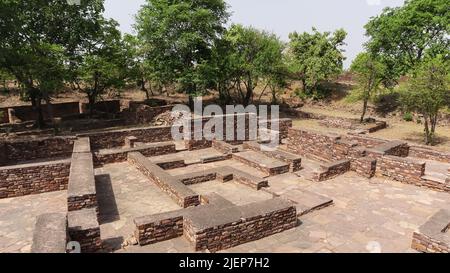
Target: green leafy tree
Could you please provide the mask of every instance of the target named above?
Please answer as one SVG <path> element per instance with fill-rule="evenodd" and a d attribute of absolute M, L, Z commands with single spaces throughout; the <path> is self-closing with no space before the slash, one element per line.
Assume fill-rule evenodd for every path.
<path fill-rule="evenodd" d="M 91 40 L 86 41 L 84 48 L 78 59 L 76 74 L 77 78 L 75 79 L 77 88 L 86 94 L 89 102 L 89 110 L 92 115 L 95 104 L 102 95 L 111 88 L 119 88 L 124 86 L 127 75 L 127 60 L 121 35 L 116 21 L 101 19 L 98 22 L 99 29 L 97 35 L 93 35 Z"/>
<path fill-rule="evenodd" d="M 364 52 L 365 53 L 361 53 L 356 57 L 351 66 L 351 71 L 356 74 L 359 87 L 360 94 L 360 98 L 363 102 L 363 108 L 361 117 L 360 122 L 363 123 L 366 114 L 369 101 L 374 94 L 380 87 L 383 81 L 384 77 L 385 66 L 375 57 L 368 53 Z"/>
<path fill-rule="evenodd" d="M 84 40 L 96 29 L 96 23 L 103 10 L 103 0 L 83 0 L 80 5 L 69 5 L 67 1 L 49 0 L 22 1 L 17 0 L 0 1 L 0 49 L 0 67 L 15 77 L 24 91 L 38 115 L 37 123 L 40 128 L 44 125 L 41 102 L 45 99 L 51 115 L 51 95 L 64 85 L 64 81 L 70 76 L 68 67 L 71 62 L 71 57 L 83 47 Z"/>
<path fill-rule="evenodd" d="M 366 34 L 370 39 L 367 44 L 369 52 L 380 56 L 380 60 L 386 65 L 387 69 L 385 76 L 385 82 L 395 83 L 399 77 L 408 73 L 428 55 L 432 57 L 438 55 L 443 55 L 449 57 L 450 40 L 448 39 L 450 30 L 450 12 L 448 0 L 407 0 L 403 6 L 392 8 L 386 8 L 381 15 L 375 17 L 365 26 L 366 30 Z"/>
<path fill-rule="evenodd" d="M 215 67 L 215 75 L 220 93 L 229 95 L 229 91 L 233 89 L 237 90 L 241 101 L 244 105 L 248 105 L 253 98 L 255 88 L 262 83 L 266 85 L 265 89 L 272 86 L 274 91 L 279 86 L 286 75 L 284 68 L 283 53 L 284 46 L 280 40 L 274 35 L 270 33 L 258 30 L 252 27 L 245 27 L 241 25 L 232 25 L 225 34 L 223 39 L 216 48 L 213 60 L 213 67 Z"/>
<path fill-rule="evenodd" d="M 407 110 L 421 114 L 423 116 L 424 122 L 425 141 L 428 146 L 434 144 L 434 140 L 439 113 L 442 109 L 450 104 L 449 83 L 450 85 L 449 72 L 449 61 L 444 60 L 443 56 L 438 56 L 434 58 L 426 59 L 413 70 L 412 77 L 408 85 L 408 88 L 402 91 L 401 96 L 402 103 L 406 108 Z"/>
<path fill-rule="evenodd" d="M 329 32 L 320 33 L 314 27 L 312 33 L 305 32 L 301 34 L 294 32 L 289 35 L 290 40 L 289 47 L 290 69 L 294 76 L 302 82 L 303 90 L 306 94 L 311 95 L 316 91 L 320 83 L 340 74 L 343 68 L 343 62 L 345 59 L 342 47 L 347 34 L 343 29 L 339 29 L 332 34 Z"/>
<path fill-rule="evenodd" d="M 220 37 L 224 30 L 224 26 L 229 16 L 226 3 L 222 0 L 148 0 L 137 15 L 136 29 L 139 37 L 143 42 L 146 50 L 146 57 L 150 60 L 158 74 L 158 78 L 164 81 L 177 82 L 189 96 L 191 107 L 193 104 L 193 98 L 204 91 L 202 89 L 204 78 L 199 71 L 211 58 L 212 48 L 214 44 Z"/>

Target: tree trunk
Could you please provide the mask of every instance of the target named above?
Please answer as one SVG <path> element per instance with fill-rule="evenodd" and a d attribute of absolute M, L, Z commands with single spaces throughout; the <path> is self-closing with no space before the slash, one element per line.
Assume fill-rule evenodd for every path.
<path fill-rule="evenodd" d="M 430 129 L 429 125 L 428 116 L 426 115 L 424 115 L 424 120 L 425 120 L 424 124 L 425 128 L 424 127 L 425 135 L 425 141 L 426 145 L 431 145 L 432 141 L 432 137 L 430 133 Z"/>
<path fill-rule="evenodd" d="M 253 83 L 251 77 L 250 78 L 249 76 L 248 81 L 246 88 L 246 94 L 243 102 L 244 106 L 248 106 L 252 97 L 253 97 Z"/>
<path fill-rule="evenodd" d="M 365 97 L 363 104 L 363 109 L 360 121 L 361 125 L 364 121 L 364 120 L 367 110 L 368 103 L 368 99 L 366 98 Z"/>
<path fill-rule="evenodd" d="M 146 99 L 149 100 L 150 100 L 150 96 L 148 90 L 145 86 L 146 82 L 144 79 L 141 79 L 140 84 L 141 82 L 141 91 L 144 91 L 146 95 Z"/>

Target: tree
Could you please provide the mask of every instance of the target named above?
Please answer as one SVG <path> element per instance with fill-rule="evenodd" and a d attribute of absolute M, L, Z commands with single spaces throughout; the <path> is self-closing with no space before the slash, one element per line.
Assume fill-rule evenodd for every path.
<path fill-rule="evenodd" d="M 368 53 L 364 52 L 365 53 L 361 53 L 356 57 L 351 66 L 351 71 L 356 74 L 359 86 L 361 93 L 361 98 L 363 101 L 363 108 L 361 117 L 360 122 L 363 123 L 365 115 L 367 111 L 368 103 L 372 95 L 379 89 L 384 77 L 385 66 L 375 57 Z"/>
<path fill-rule="evenodd" d="M 213 62 L 212 66 L 215 67 L 215 75 L 220 93 L 229 92 L 232 88 L 237 90 L 241 101 L 244 105 L 248 105 L 253 98 L 255 88 L 262 82 L 266 83 L 264 90 L 271 86 L 275 89 L 287 73 L 281 70 L 284 66 L 283 52 L 284 46 L 280 40 L 274 35 L 270 33 L 258 30 L 252 27 L 245 27 L 241 25 L 232 25 L 229 30 L 225 33 L 223 40 L 215 48 Z"/>
<path fill-rule="evenodd" d="M 449 61 L 444 59 L 443 56 L 438 55 L 438 56 L 434 58 L 426 59 L 413 70 L 412 77 L 408 85 L 407 90 L 403 90 L 401 94 L 401 103 L 409 110 L 421 114 L 424 119 L 424 123 L 425 141 L 428 146 L 434 144 L 434 140 L 439 111 L 450 104 L 450 99 L 449 88 L 450 84 L 449 73 Z"/>
<path fill-rule="evenodd" d="M 76 73 L 77 77 L 75 80 L 78 89 L 87 94 L 89 105 L 89 111 L 92 115 L 95 104 L 101 95 L 110 88 L 114 87 L 119 88 L 124 86 L 126 77 L 127 62 L 121 35 L 120 31 L 117 29 L 118 23 L 113 20 L 100 19 L 98 22 L 99 29 L 93 37 L 85 43 L 83 50 L 80 54 Z"/>
<path fill-rule="evenodd" d="M 318 85 L 323 81 L 329 80 L 331 77 L 339 75 L 342 71 L 344 58 L 342 47 L 347 34 L 343 29 L 336 30 L 332 36 L 330 32 L 321 33 L 313 27 L 313 32 L 309 33 L 305 32 L 301 34 L 294 32 L 289 35 L 290 41 L 289 46 L 290 68 L 291 72 L 302 82 L 304 92 L 310 95 L 317 91 Z"/>
<path fill-rule="evenodd" d="M 449 35 L 450 10 L 448 7 L 448 0 L 407 0 L 403 6 L 394 8 L 388 8 L 384 10 L 382 14 L 374 18 L 365 26 L 366 30 L 366 35 L 370 38 L 366 46 L 371 53 L 378 55 L 386 66 L 388 70 L 386 74 L 386 80 L 391 82 L 408 73 L 428 55 L 433 57 L 440 54 L 449 57 L 450 40 L 448 39 Z"/>
<path fill-rule="evenodd" d="M 139 38 L 143 41 L 146 48 L 146 57 L 155 65 L 155 69 L 159 74 L 160 80 L 177 82 L 189 95 L 190 105 L 193 106 L 193 98 L 203 91 L 197 85 L 205 79 L 199 72 L 199 68 L 211 59 L 211 51 L 214 44 L 220 37 L 224 30 L 224 26 L 229 16 L 226 3 L 222 0 L 147 0 L 147 2 L 138 13 L 135 27 L 138 33 Z"/>
<path fill-rule="evenodd" d="M 50 0 L 21 1 L 17 0 L 0 1 L 0 53 L 0 67 L 6 70 L 17 79 L 38 115 L 37 125 L 40 127 L 44 126 L 41 103 L 45 99 L 51 115 L 51 94 L 63 86 L 65 79 L 70 75 L 67 65 L 71 61 L 70 56 L 79 50 L 85 38 L 95 29 L 97 19 L 103 11 L 103 0 L 85 0 L 79 5 L 69 5 L 68 1 Z"/>

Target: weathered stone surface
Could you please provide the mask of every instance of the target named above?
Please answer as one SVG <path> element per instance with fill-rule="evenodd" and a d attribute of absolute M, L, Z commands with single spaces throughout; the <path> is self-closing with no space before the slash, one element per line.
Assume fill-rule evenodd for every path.
<path fill-rule="evenodd" d="M 411 247 L 416 250 L 421 252 L 436 253 L 450 253 L 450 234 L 448 231 L 450 223 L 450 210 L 441 210 L 433 215 L 425 224 L 420 227 L 418 231 L 414 232 L 413 236 L 412 245 Z"/>
<path fill-rule="evenodd" d="M 331 179 L 350 171 L 350 161 L 348 160 L 341 160 L 336 162 L 323 164 L 321 165 L 320 170 L 317 171 L 314 178 L 315 181 L 323 181 Z"/>
<path fill-rule="evenodd" d="M 205 198 L 209 200 L 207 205 L 172 212 L 149 216 L 142 217 L 135 219 L 136 228 L 135 235 L 140 245 L 150 244 L 166 240 L 184 235 L 191 243 L 196 251 L 207 250 L 214 252 L 268 236 L 289 229 L 294 228 L 297 224 L 296 210 L 291 202 L 280 198 L 273 199 L 238 207 L 218 196 L 211 196 Z"/>
<path fill-rule="evenodd" d="M 428 147 L 416 146 L 411 146 L 409 156 L 423 159 L 432 160 L 438 161 L 446 163 L 450 163 L 450 153 L 441 152 L 439 151 L 433 150 Z"/>
<path fill-rule="evenodd" d="M 95 183 L 92 153 L 74 153 L 72 157 L 72 162 L 70 170 L 69 182 L 68 187 L 68 210 L 73 211 L 82 209 L 87 208 L 97 208 L 97 201 Z"/>
<path fill-rule="evenodd" d="M 285 173 L 289 172 L 290 166 L 286 163 L 277 159 L 271 158 L 261 153 L 253 151 L 246 151 L 242 152 L 233 154 L 233 159 L 237 160 L 241 162 L 259 170 L 271 176 Z"/>
<path fill-rule="evenodd" d="M 75 241 L 80 243 L 81 248 L 81 252 L 91 253 L 92 252 L 97 252 L 102 250 L 102 243 L 100 235 L 100 229 L 99 224 L 97 218 L 97 213 L 95 209 L 83 209 L 75 211 L 68 211 L 68 230 L 70 241 Z"/>
<path fill-rule="evenodd" d="M 260 152 L 267 156 L 284 162 L 289 164 L 290 168 L 290 172 L 296 172 L 300 170 L 301 168 L 301 164 L 302 160 L 300 156 L 278 149 L 274 150 L 266 149 L 264 149 L 264 144 L 260 144 L 256 142 L 246 142 L 243 146 L 244 149 L 247 149 L 255 151 Z"/>
<path fill-rule="evenodd" d="M 33 238 L 33 243 L 31 249 L 31 253 L 66 253 L 67 231 L 67 218 L 66 214 L 58 213 L 52 213 L 48 214 L 43 214 L 37 217 Z"/>
<path fill-rule="evenodd" d="M 191 190 L 178 180 L 168 174 L 160 167 L 150 161 L 150 160 L 139 153 L 128 153 L 128 161 L 132 164 L 145 175 L 154 182 L 174 200 L 182 207 L 185 208 L 192 206 L 196 206 L 200 204 L 199 196 Z"/>
<path fill-rule="evenodd" d="M 33 194 L 38 194 L 48 192 L 63 190 L 67 189 L 69 177 L 69 172 L 71 164 L 71 160 L 59 160 L 55 161 L 43 162 L 4 167 L 0 167 L 0 198 L 6 198 L 22 196 Z"/>
<path fill-rule="evenodd" d="M 94 153 L 94 163 L 96 167 L 114 163 L 126 162 L 128 157 L 128 153 L 139 152 L 145 156 L 156 156 L 169 154 L 176 153 L 176 145 L 172 142 L 164 142 L 160 143 L 149 143 L 130 148 L 104 149 Z"/>

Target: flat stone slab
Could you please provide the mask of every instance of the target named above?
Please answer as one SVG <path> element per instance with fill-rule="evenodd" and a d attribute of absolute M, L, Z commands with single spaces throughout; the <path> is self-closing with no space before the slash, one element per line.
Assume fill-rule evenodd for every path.
<path fill-rule="evenodd" d="M 97 213 L 95 209 L 83 209 L 81 210 L 68 212 L 67 218 L 68 220 L 68 227 L 69 231 L 87 230 L 94 229 L 99 227 L 99 224 L 97 218 Z"/>
<path fill-rule="evenodd" d="M 281 195 L 281 197 L 285 198 L 295 203 L 297 211 L 297 215 L 300 216 L 307 214 L 313 211 L 321 209 L 329 206 L 333 204 L 333 200 L 331 198 L 305 190 L 297 189 L 293 189 Z"/>
<path fill-rule="evenodd" d="M 450 224 L 450 210 L 441 210 L 435 214 L 423 225 L 418 229 L 421 233 L 435 239 L 446 242 L 450 245 L 450 233 L 448 232 Z"/>
<path fill-rule="evenodd" d="M 73 153 L 87 153 L 91 152 L 90 141 L 89 137 L 81 137 L 74 141 L 74 144 Z"/>
<path fill-rule="evenodd" d="M 93 165 L 93 158 L 92 154 L 88 153 L 74 153 L 72 157 L 72 162 L 70 172 L 68 188 L 68 197 L 75 197 L 87 195 L 96 193 L 95 184 L 94 172 Z"/>
<path fill-rule="evenodd" d="M 32 253 L 66 253 L 67 229 L 67 219 L 66 214 L 60 213 L 50 213 L 46 214 L 43 214 L 37 217 L 31 250 Z"/>
<path fill-rule="evenodd" d="M 276 175 L 284 173 L 289 172 L 289 164 L 273 158 L 271 158 L 259 152 L 251 151 L 242 152 L 233 154 L 233 158 L 239 161 L 252 167 L 262 171 L 270 175 Z"/>

